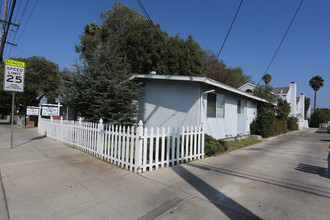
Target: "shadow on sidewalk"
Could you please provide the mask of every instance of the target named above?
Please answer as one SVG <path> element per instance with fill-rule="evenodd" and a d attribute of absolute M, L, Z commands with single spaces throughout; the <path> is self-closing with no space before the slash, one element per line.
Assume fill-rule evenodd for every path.
<path fill-rule="evenodd" d="M 200 169 L 214 172 L 226 175 L 233 176 L 258 182 L 268 184 L 275 186 L 282 187 L 284 188 L 302 192 L 323 197 L 328 198 L 330 198 L 330 194 L 328 191 L 321 189 L 317 189 L 304 186 L 296 184 L 291 184 L 289 185 L 278 180 L 263 176 L 261 176 L 244 172 L 241 172 L 233 170 L 222 168 L 220 168 L 208 165 L 200 165 L 193 163 L 189 163 L 185 165 L 194 167 Z"/>
<path fill-rule="evenodd" d="M 34 141 L 46 138 L 46 135 L 42 135 L 42 136 L 35 137 L 30 139 L 27 141 L 20 144 L 15 145 L 14 148 L 27 144 Z"/>
<path fill-rule="evenodd" d="M 324 177 L 330 179 L 330 152 L 329 152 L 327 160 L 328 160 L 328 168 L 321 167 L 307 164 L 299 163 L 295 170 L 312 174 L 316 174 L 322 177 Z"/>
<path fill-rule="evenodd" d="M 261 219 L 261 218 L 227 196 L 219 191 L 215 188 L 204 181 L 183 167 L 179 165 L 172 168 L 177 174 L 204 196 L 218 208 L 222 212 L 230 219 L 241 219 L 242 215 L 244 215 L 248 218 Z M 227 207 L 223 206 L 217 203 L 216 200 L 220 200 L 225 201 L 223 202 L 229 206 Z"/>

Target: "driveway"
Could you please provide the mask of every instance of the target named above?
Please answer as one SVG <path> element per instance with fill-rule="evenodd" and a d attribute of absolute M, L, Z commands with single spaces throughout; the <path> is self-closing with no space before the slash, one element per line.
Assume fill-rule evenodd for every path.
<path fill-rule="evenodd" d="M 305 129 L 305 130 L 292 133 L 249 147 L 222 155 L 218 157 L 213 157 L 179 166 L 148 173 L 142 175 L 176 190 L 194 196 L 191 200 L 162 216 L 162 219 L 183 219 L 219 219 L 219 212 L 224 213 L 227 218 L 236 219 L 235 214 L 239 213 L 248 217 L 266 219 L 329 219 L 330 197 L 330 176 L 329 172 L 330 156 L 329 150 L 330 144 L 330 134 L 316 129 Z M 195 198 L 211 201 L 214 206 L 201 207 L 195 202 Z"/>
<path fill-rule="evenodd" d="M 26 129 L 15 127 L 14 134 L 14 148 L 10 150 L 10 125 L 0 124 L 0 169 L 4 193 L 0 193 L 0 219 L 8 219 L 8 212 L 11 219 L 174 219 L 328 219 L 330 203 L 329 157 L 330 135 L 315 129 L 308 129 L 293 133 L 240 150 L 194 162 L 137 175 L 96 158 L 80 151 L 39 135 L 36 129 Z"/>

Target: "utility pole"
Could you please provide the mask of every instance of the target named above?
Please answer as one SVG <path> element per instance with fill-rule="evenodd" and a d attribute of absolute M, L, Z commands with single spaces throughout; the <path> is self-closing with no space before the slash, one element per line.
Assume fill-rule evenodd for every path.
<path fill-rule="evenodd" d="M 4 11 L 4 16 L 2 20 L 0 18 L 0 22 L 3 22 L 1 34 L 0 51 L 0 62 L 4 61 L 3 60 L 3 54 L 5 43 L 12 44 L 10 45 L 18 46 L 12 43 L 6 42 L 7 35 L 11 24 L 17 27 L 18 29 L 19 25 L 20 24 L 15 24 L 11 23 L 11 21 L 13 14 L 16 2 L 16 0 L 13 0 L 13 2 L 11 10 L 9 17 L 9 19 L 7 22 L 7 14 L 8 4 L 8 0 L 5 0 Z"/>

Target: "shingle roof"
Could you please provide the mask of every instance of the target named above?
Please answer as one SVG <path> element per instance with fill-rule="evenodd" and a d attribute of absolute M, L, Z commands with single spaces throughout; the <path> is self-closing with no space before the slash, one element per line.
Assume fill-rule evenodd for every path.
<path fill-rule="evenodd" d="M 273 93 L 278 94 L 287 94 L 290 88 L 291 87 L 276 87 L 278 88 L 273 88 Z"/>

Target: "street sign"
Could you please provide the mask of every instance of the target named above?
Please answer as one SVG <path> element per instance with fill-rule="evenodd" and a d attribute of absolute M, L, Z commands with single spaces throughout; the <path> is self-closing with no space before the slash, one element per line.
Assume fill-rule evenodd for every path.
<path fill-rule="evenodd" d="M 25 67 L 25 63 L 20 61 L 10 60 L 6 59 L 5 62 L 4 81 L 4 90 L 7 91 L 20 92 L 24 92 L 24 83 Z"/>

